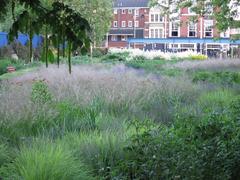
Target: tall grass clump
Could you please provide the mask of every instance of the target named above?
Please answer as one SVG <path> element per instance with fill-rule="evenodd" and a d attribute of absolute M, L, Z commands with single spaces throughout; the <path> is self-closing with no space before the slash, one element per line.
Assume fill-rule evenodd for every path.
<path fill-rule="evenodd" d="M 73 133 L 69 134 L 64 138 L 63 142 L 67 143 L 71 149 L 73 149 L 75 157 L 82 160 L 86 164 L 88 168 L 92 172 L 97 176 L 101 176 L 105 179 L 112 179 L 112 172 L 117 165 L 119 160 L 123 158 L 123 150 L 125 143 L 127 139 L 130 135 L 126 130 L 125 132 L 117 131 L 113 132 L 109 131 L 101 132 L 95 131 L 90 133 L 79 133 L 81 134 Z"/>
<path fill-rule="evenodd" d="M 0 143 L 0 168 L 5 164 L 9 162 L 11 159 L 11 155 L 12 157 L 10 150 L 10 148 L 6 145 L 2 143 Z"/>
<path fill-rule="evenodd" d="M 212 91 L 202 94 L 198 99 L 197 103 L 199 108 L 201 108 L 202 111 L 207 112 L 211 112 L 216 111 L 214 112 L 219 112 L 223 111 L 226 107 L 230 105 L 230 104 L 234 99 L 236 95 L 237 94 L 233 91 L 226 89 L 219 89 Z"/>
<path fill-rule="evenodd" d="M 14 161 L 10 164 L 8 166 L 5 170 L 5 176 L 7 176 L 2 178 L 10 179 L 41 180 L 48 180 L 50 179 L 55 180 L 64 179 L 62 180 L 77 179 L 93 179 L 88 173 L 80 161 L 73 157 L 72 151 L 68 149 L 63 146 L 57 145 L 44 139 L 45 142 L 36 142 L 29 146 L 22 147 L 19 153 Z"/>

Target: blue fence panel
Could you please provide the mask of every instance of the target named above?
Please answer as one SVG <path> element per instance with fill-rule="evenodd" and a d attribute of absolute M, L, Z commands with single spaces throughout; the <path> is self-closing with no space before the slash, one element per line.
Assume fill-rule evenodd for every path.
<path fill-rule="evenodd" d="M 23 45 L 27 45 L 27 43 L 29 40 L 28 36 L 24 34 L 19 34 L 17 40 L 19 42 Z"/>
<path fill-rule="evenodd" d="M 37 47 L 41 46 L 41 45 L 43 42 L 43 37 L 38 35 L 34 35 L 32 40 L 33 48 L 37 48 Z M 8 45 L 8 34 L 4 32 L 0 32 L 0 48 L 5 46 Z M 19 34 L 17 38 L 16 39 L 18 42 L 25 46 L 26 46 L 29 40 L 29 36 L 25 34 Z"/>
<path fill-rule="evenodd" d="M 7 33 L 0 32 L 0 48 L 6 46 L 8 44 Z"/>

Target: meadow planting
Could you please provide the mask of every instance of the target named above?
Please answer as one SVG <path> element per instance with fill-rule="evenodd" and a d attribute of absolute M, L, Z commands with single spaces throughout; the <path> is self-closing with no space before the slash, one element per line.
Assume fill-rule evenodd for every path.
<path fill-rule="evenodd" d="M 119 52 L 112 52 L 92 63 L 81 64 L 82 57 L 73 58 L 74 65 L 72 69 L 72 75 L 68 73 L 67 66 L 63 64 L 58 68 L 52 64 L 49 68 L 39 66 L 36 70 L 14 77 L 1 79 L 0 87 L 0 179 L 48 180 L 97 179 L 226 179 L 232 180 L 240 178 L 240 87 L 239 60 L 205 60 L 183 60 L 184 56 L 179 60 L 166 61 L 160 53 L 153 54 L 145 60 L 116 61 L 116 57 L 119 57 Z M 135 57 L 133 53 L 125 55 L 121 52 L 121 56 Z M 148 56 L 147 51 L 145 55 L 137 54 L 144 57 Z M 161 57 L 157 61 L 156 57 Z"/>

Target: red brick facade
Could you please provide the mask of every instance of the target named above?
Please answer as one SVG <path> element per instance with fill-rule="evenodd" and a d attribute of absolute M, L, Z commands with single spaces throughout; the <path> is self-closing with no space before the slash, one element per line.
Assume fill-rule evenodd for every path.
<path fill-rule="evenodd" d="M 141 48 L 141 49 L 149 45 L 132 44 L 128 44 L 128 39 L 131 38 L 139 39 L 150 38 L 200 38 L 200 39 L 207 38 L 211 38 L 211 39 L 220 37 L 225 38 L 229 37 L 228 34 L 223 34 L 226 36 L 221 36 L 217 29 L 213 27 L 215 27 L 215 20 L 211 19 L 210 16 L 202 18 L 191 12 L 190 12 L 189 8 L 183 8 L 179 10 L 178 19 L 173 21 L 169 19 L 171 15 L 163 15 L 159 9 L 149 8 L 148 6 L 144 7 L 114 7 L 114 17 L 112 23 L 111 29 L 108 36 L 108 48 L 124 48 L 128 47 Z M 152 44 L 150 48 L 156 47 L 161 48 L 166 47 L 170 48 L 173 46 L 170 44 Z M 198 45 L 193 42 L 188 43 L 191 44 L 195 44 L 191 47 L 194 51 Z M 178 44 L 174 45 L 178 48 L 185 45 Z M 193 23 L 192 18 L 195 17 L 196 23 Z M 134 0 L 131 1 L 134 2 Z"/>

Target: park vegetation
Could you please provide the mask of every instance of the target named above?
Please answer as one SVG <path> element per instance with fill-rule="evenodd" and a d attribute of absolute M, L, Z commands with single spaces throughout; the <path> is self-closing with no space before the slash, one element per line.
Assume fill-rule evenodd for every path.
<path fill-rule="evenodd" d="M 94 34 L 94 25 L 101 26 L 85 15 L 80 14 L 82 10 L 73 8 L 71 1 L 62 2 L 54 1 L 48 4 L 38 0 L 17 0 L 13 1 L 1 0 L 0 5 L 1 9 L 0 16 L 6 14 L 10 6 L 12 10 L 13 23 L 10 28 L 10 38 L 16 36 L 19 31 L 27 33 L 43 33 L 46 39 L 44 47 L 44 53 L 46 68 L 40 63 L 26 65 L 18 61 L 10 59 L 0 60 L 0 73 L 5 73 L 0 78 L 0 179 L 13 180 L 35 180 L 124 179 L 199 179 L 234 180 L 240 177 L 240 63 L 239 59 L 225 59 L 207 60 L 205 56 L 188 52 L 176 54 L 167 54 L 156 52 L 149 54 L 132 50 L 113 50 L 108 53 L 101 51 L 94 51 L 92 55 L 71 57 L 73 49 L 80 48 L 83 53 L 89 49 L 91 43 L 90 38 L 95 37 L 93 41 L 97 44 L 98 39 Z M 15 65 L 18 69 L 33 70 L 22 73 L 6 73 L 6 68 L 10 64 Z M 58 51 L 55 53 L 57 65 L 49 65 L 50 44 Z M 20 8 L 17 14 L 13 13 L 16 7 Z M 99 1 L 93 1 L 92 6 Z M 91 7 L 94 12 L 96 7 Z M 28 47 L 29 52 L 33 51 Z M 61 64 L 62 68 L 57 67 Z"/>

